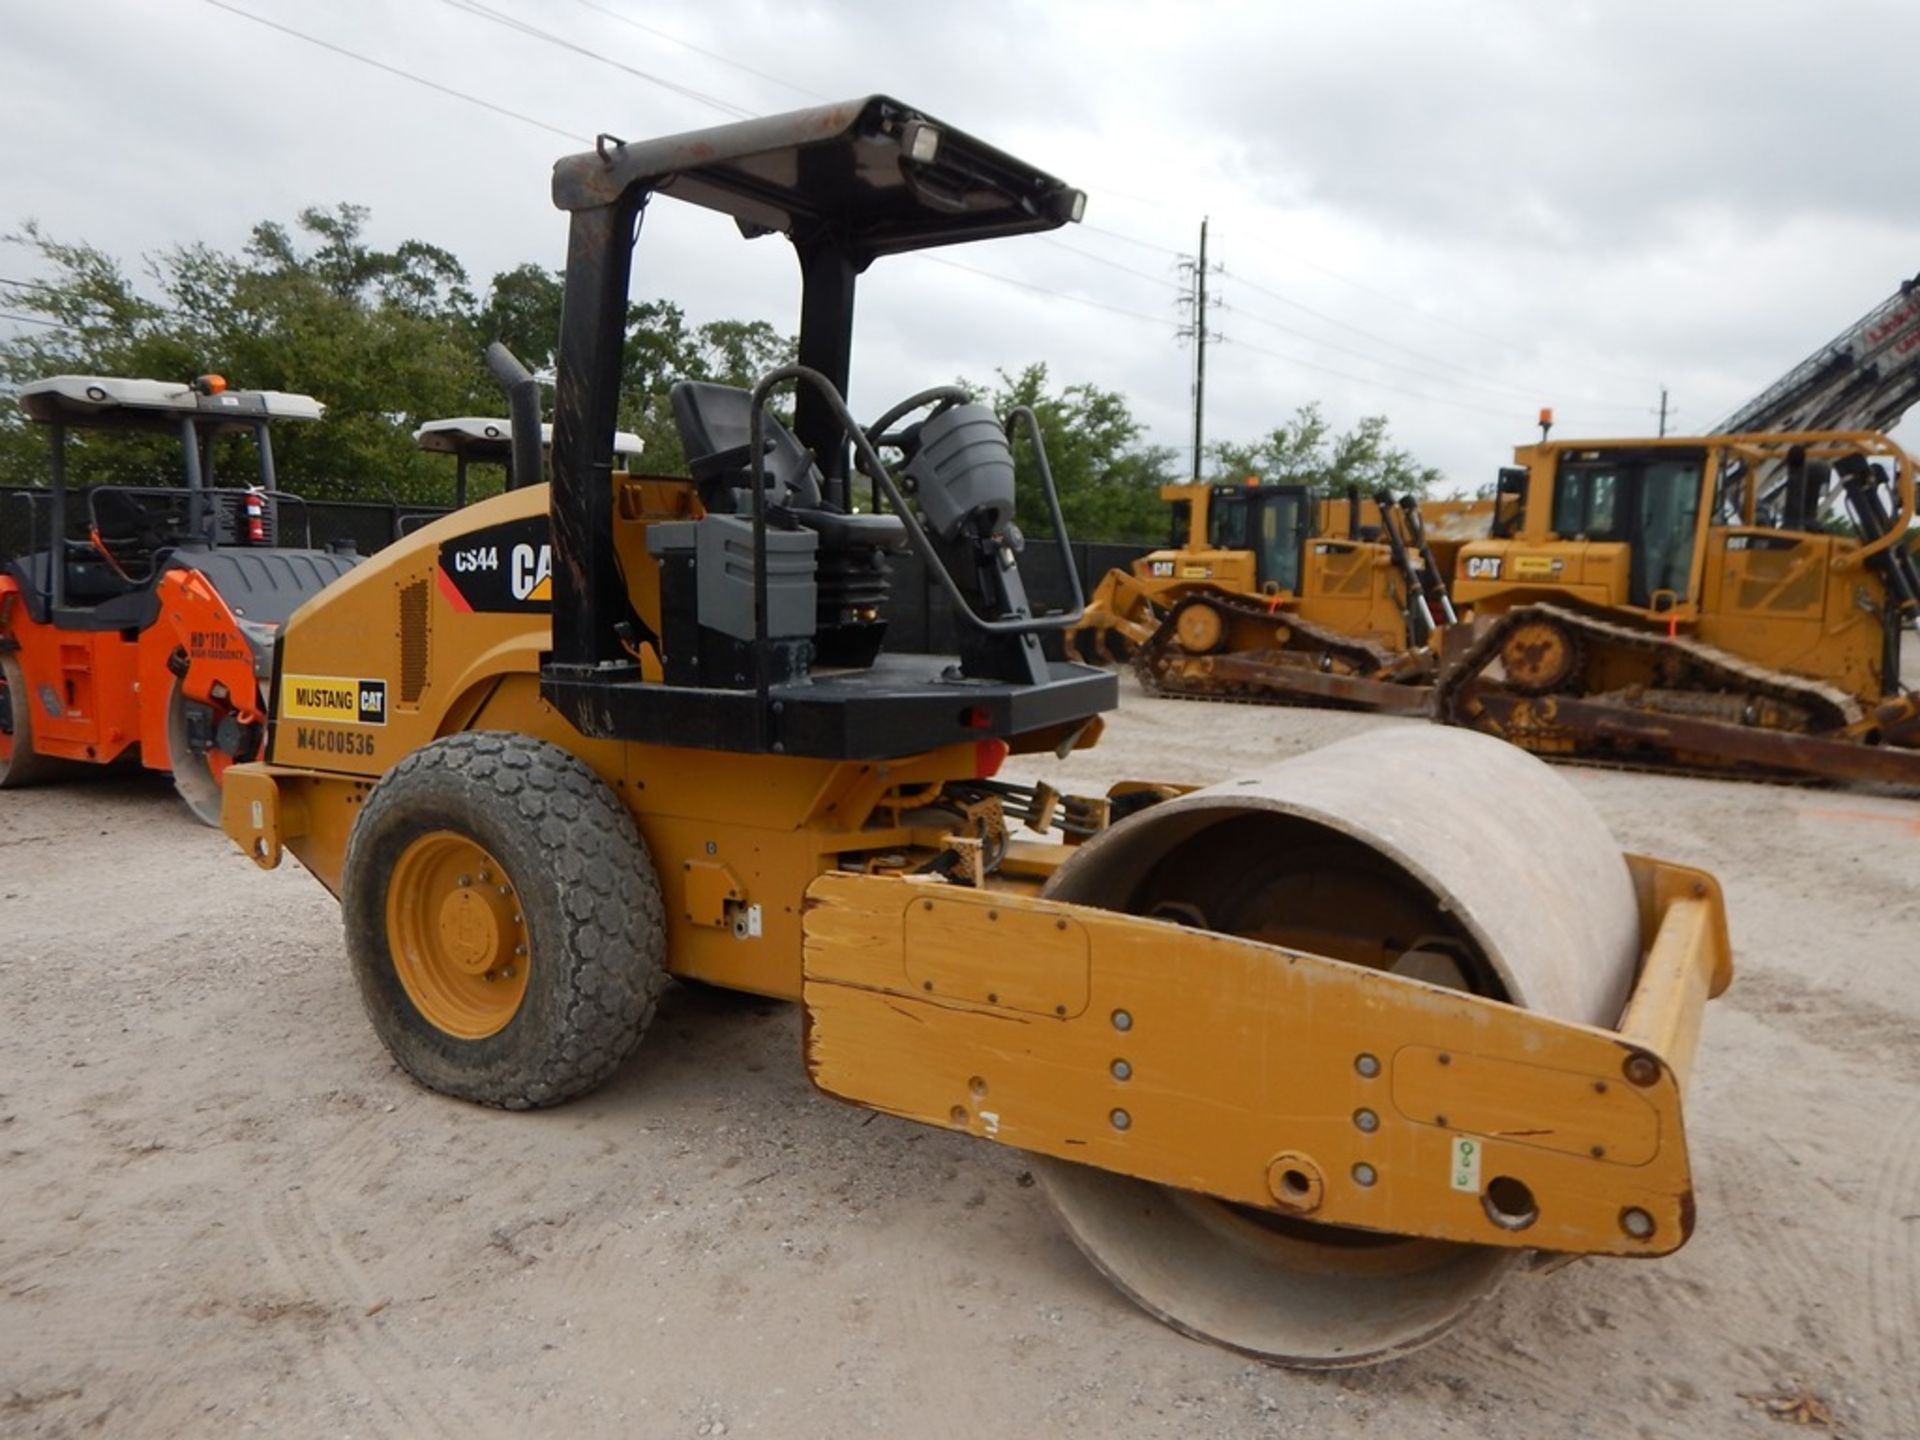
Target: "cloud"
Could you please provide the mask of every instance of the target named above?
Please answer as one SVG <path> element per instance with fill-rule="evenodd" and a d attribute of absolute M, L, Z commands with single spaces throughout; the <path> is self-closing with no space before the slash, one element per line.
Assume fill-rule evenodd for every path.
<path fill-rule="evenodd" d="M 1898 0 L 1827 6 L 1483 3 L 1469 9 L 1410 1 L 1172 6 L 1143 0 L 885 4 L 723 0 L 666 13 L 625 0 L 483 2 L 617 63 L 608 65 L 443 3 L 232 1 L 245 9 L 581 136 L 667 134 L 728 119 L 687 90 L 760 113 L 885 89 L 1089 189 L 1089 226 L 1061 237 L 974 246 L 949 258 L 1057 293 L 1045 295 L 915 257 L 881 262 L 864 281 L 852 400 L 863 414 L 920 385 L 1045 360 L 1059 378 L 1124 390 L 1157 440 L 1185 448 L 1192 352 L 1174 342 L 1176 258 L 1210 214 L 1222 343 L 1209 354 L 1209 433 L 1250 437 L 1315 399 L 1338 425 L 1385 411 L 1398 438 L 1466 484 L 1492 471 L 1548 402 L 1568 428 L 1599 434 L 1647 430 L 1663 382 L 1686 424 L 1710 424 L 1920 268 L 1920 184 L 1904 63 L 1920 37 L 1920 13 Z M 454 250 L 478 280 L 525 261 L 561 264 L 566 222 L 547 200 L 550 164 L 574 143 L 201 4 L 100 3 L 17 10 L 0 61 L 14 139 L 0 158 L 1 225 L 28 217 L 128 256 L 196 239 L 233 249 L 257 221 L 344 199 L 371 206 L 377 243 L 417 236 Z M 741 245 L 723 220 L 661 203 L 647 217 L 634 293 L 678 299 L 693 316 L 797 321 L 795 265 L 779 241 Z M 678 46 L 617 16 L 715 53 Z"/>

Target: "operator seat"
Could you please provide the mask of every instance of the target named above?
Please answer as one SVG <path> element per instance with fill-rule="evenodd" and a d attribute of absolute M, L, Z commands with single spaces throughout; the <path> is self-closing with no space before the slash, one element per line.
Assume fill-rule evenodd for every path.
<path fill-rule="evenodd" d="M 146 628 L 158 618 L 159 600 L 150 583 L 131 582 L 114 572 L 90 542 L 71 539 L 64 541 L 66 606 L 56 612 L 52 607 L 52 553 L 44 549 L 9 560 L 4 570 L 20 584 L 29 617 L 36 623 L 73 631 L 109 631 Z"/>
<path fill-rule="evenodd" d="M 818 665 L 864 667 L 872 663 L 884 638 L 889 569 L 884 555 L 905 549 L 907 534 L 902 518 L 892 513 L 851 514 L 824 500 L 821 475 L 812 454 L 774 414 L 767 412 L 763 424 L 765 489 L 769 529 L 808 529 L 817 536 L 815 661 Z M 751 391 L 717 383 L 683 381 L 672 386 L 668 396 L 690 473 L 710 514 L 752 514 Z"/>
<path fill-rule="evenodd" d="M 746 514 L 751 512 L 751 392 L 745 388 L 706 382 L 682 382 L 671 386 L 670 403 L 691 473 L 709 512 Z M 864 545 L 894 550 L 905 547 L 906 531 L 900 517 L 890 514 L 851 515 L 823 500 L 821 475 L 811 453 L 770 410 L 763 425 L 767 504 L 787 511 L 799 524 L 818 533 L 824 548 Z"/>

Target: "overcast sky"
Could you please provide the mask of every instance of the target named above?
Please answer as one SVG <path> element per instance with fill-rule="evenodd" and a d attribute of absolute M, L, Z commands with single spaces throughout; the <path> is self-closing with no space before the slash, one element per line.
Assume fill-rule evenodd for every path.
<path fill-rule="evenodd" d="M 190 239 L 236 248 L 253 222 L 343 200 L 371 206 L 374 240 L 428 239 L 457 253 L 478 281 L 524 260 L 560 265 L 566 224 L 547 193 L 550 164 L 603 130 L 635 139 L 884 90 L 1088 190 L 1087 223 L 1052 237 L 1011 239 L 879 262 L 863 284 L 851 400 L 866 414 L 921 386 L 1044 360 L 1058 378 L 1124 391 L 1157 442 L 1188 445 L 1192 350 L 1175 339 L 1178 266 L 1209 214 L 1220 342 L 1208 350 L 1208 436 L 1248 439 L 1315 399 L 1339 426 L 1384 411 L 1401 441 L 1462 486 L 1487 478 L 1550 403 L 1564 435 L 1651 434 L 1660 385 L 1671 389 L 1675 430 L 1707 427 L 1920 270 L 1920 159 L 1912 71 L 1920 30 L 1915 0 L 1706 3 L 1391 0 L 1212 5 L 802 0 L 327 0 L 98 0 L 60 5 L 0 0 L 0 83 L 9 140 L 0 154 L 0 229 L 27 218 L 130 258 Z M 635 269 L 635 296 L 676 299 L 696 320 L 753 316 L 796 327 L 798 277 L 784 241 L 739 242 L 720 218 L 662 203 L 649 214 Z M 240 17 L 239 9 L 524 116 L 512 119 Z M 0 276 L 28 269 L 20 251 L 0 251 Z M 501 16 L 539 28 L 564 46 L 500 23 Z"/>

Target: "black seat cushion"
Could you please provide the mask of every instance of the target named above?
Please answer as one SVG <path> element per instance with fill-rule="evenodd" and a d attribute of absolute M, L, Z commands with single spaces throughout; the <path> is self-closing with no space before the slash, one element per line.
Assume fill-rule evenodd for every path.
<path fill-rule="evenodd" d="M 856 514 L 851 515 L 823 509 L 794 511 L 795 520 L 818 535 L 821 547 L 826 550 L 877 549 L 896 551 L 904 549 L 908 535 L 900 516 L 890 513 Z"/>
<path fill-rule="evenodd" d="M 67 607 L 92 607 L 124 597 L 135 596 L 150 588 L 134 584 L 117 574 L 91 545 L 83 541 L 67 541 L 66 595 Z M 29 613 L 36 623 L 48 623 L 51 600 L 50 552 L 41 551 L 11 560 L 6 567 L 25 592 Z M 118 622 L 78 628 L 125 629 Z"/>
<path fill-rule="evenodd" d="M 683 381 L 672 386 L 669 395 L 673 415 L 691 472 L 709 509 L 725 513 L 751 509 L 751 392 L 743 388 L 712 383 Z M 767 413 L 764 424 L 766 491 L 769 504 L 807 510 L 821 504 L 821 478 L 811 454 L 775 415 Z"/>

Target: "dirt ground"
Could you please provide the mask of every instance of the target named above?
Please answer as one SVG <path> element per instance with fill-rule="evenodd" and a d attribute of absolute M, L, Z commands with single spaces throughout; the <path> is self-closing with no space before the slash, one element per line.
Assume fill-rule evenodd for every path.
<path fill-rule="evenodd" d="M 1727 887 L 1740 975 L 1711 1010 L 1688 1106 L 1700 1212 L 1694 1242 L 1664 1262 L 1595 1262 L 1517 1280 L 1438 1345 L 1389 1367 L 1329 1377 L 1280 1372 L 1182 1338 L 1133 1309 L 1080 1259 L 1014 1152 L 854 1110 L 808 1089 L 793 1009 L 684 987 L 672 991 L 642 1050 L 603 1092 L 552 1113 L 482 1112 L 415 1088 L 376 1044 L 347 973 L 334 902 L 294 865 L 265 875 L 186 815 L 162 781 L 116 778 L 0 799 L 0 1434 L 451 1436 L 1264 1436 L 1782 1436 L 1799 1433 L 1763 1403 L 1804 1386 L 1850 1436 L 1920 1436 L 1920 800 L 1578 770 L 1567 772 L 1629 847 L 1714 869 Z M 1082 789 L 1125 775 L 1214 780 L 1385 720 L 1147 700 L 1131 692 L 1100 750 L 1048 769 Z"/>

